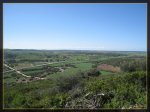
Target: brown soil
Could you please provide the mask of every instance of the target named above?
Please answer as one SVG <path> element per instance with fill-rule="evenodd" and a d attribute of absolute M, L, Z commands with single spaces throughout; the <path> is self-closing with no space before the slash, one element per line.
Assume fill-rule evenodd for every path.
<path fill-rule="evenodd" d="M 102 70 L 114 72 L 120 72 L 120 70 L 121 72 L 120 67 L 115 67 L 111 65 L 106 64 L 102 64 L 98 66 L 97 69 L 98 70 Z"/>

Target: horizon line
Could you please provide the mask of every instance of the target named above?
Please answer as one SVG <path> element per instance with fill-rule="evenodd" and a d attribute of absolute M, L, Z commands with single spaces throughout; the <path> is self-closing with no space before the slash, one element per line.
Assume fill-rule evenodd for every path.
<path fill-rule="evenodd" d="M 93 49 L 34 49 L 30 48 L 32 49 L 26 48 L 3 48 L 3 50 L 7 49 L 14 50 L 73 50 L 86 51 L 137 51 L 141 52 L 139 51 L 144 52 L 148 52 L 145 50 L 107 50 Z"/>

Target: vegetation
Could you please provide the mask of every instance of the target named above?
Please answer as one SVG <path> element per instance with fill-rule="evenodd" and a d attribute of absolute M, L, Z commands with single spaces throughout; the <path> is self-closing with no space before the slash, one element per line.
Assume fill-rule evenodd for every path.
<path fill-rule="evenodd" d="M 3 70 L 4 72 L 3 79 L 4 77 L 4 107 L 7 108 L 146 108 L 147 103 L 146 76 L 146 59 L 145 52 L 109 52 L 87 51 L 63 51 L 23 50 L 13 50 L 5 49 L 4 52 L 4 63 L 9 66 L 17 70 L 26 75 L 31 77 L 26 77 L 16 72 L 5 66 Z M 120 68 L 121 71 L 115 72 L 98 69 L 98 66 L 103 64 L 109 65 Z M 39 79 L 42 77 L 43 79 Z"/>

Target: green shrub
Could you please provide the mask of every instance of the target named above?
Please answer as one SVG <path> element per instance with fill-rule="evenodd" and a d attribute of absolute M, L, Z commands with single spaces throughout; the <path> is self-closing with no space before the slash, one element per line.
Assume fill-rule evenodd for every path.
<path fill-rule="evenodd" d="M 76 76 L 65 76 L 67 77 L 64 76 L 60 76 L 60 77 L 56 79 L 56 84 L 59 88 L 59 89 L 61 92 L 65 92 L 72 89 L 74 86 L 75 88 L 75 85 L 79 83 L 80 79 L 80 77 Z"/>

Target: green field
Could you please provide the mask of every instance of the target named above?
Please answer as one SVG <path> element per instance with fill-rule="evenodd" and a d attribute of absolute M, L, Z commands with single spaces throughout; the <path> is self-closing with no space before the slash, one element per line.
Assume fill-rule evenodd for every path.
<path fill-rule="evenodd" d="M 114 73 L 107 71 L 101 71 L 101 74 L 104 75 L 113 75 Z"/>

